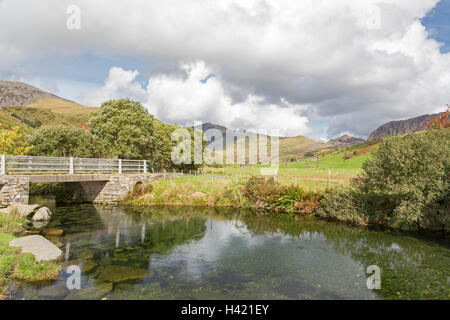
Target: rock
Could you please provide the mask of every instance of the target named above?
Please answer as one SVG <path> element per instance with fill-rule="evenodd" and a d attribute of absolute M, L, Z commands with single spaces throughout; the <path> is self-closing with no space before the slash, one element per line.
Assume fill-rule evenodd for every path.
<path fill-rule="evenodd" d="M 41 232 L 44 234 L 44 235 L 52 237 L 53 236 L 59 236 L 63 234 L 64 232 L 64 230 L 62 229 L 46 229 Z"/>
<path fill-rule="evenodd" d="M 64 244 L 58 240 L 56 239 L 49 239 L 53 244 L 59 248 L 63 247 Z"/>
<path fill-rule="evenodd" d="M 10 241 L 9 244 L 12 247 L 21 247 L 21 253 L 31 253 L 35 255 L 35 262 L 55 260 L 61 257 L 63 252 L 57 247 L 52 243 L 43 237 L 39 235 L 32 235 L 14 239 Z"/>
<path fill-rule="evenodd" d="M 38 230 L 25 230 L 25 234 L 30 235 L 36 235 L 40 234 L 40 231 Z"/>
<path fill-rule="evenodd" d="M 91 261 L 87 261 L 82 263 L 82 269 L 81 267 L 82 272 L 89 272 L 93 270 L 94 268 L 98 266 L 99 265 L 95 262 Z"/>
<path fill-rule="evenodd" d="M 48 224 L 49 221 L 33 221 L 32 224 L 33 228 L 36 229 L 40 229 L 44 227 Z M 39 231 L 38 232 L 39 234 Z"/>
<path fill-rule="evenodd" d="M 106 267 L 98 278 L 104 281 L 119 282 L 129 280 L 141 279 L 152 275 L 152 271 L 149 271 L 145 269 L 139 269 L 122 266 L 111 265 Z"/>
<path fill-rule="evenodd" d="M 37 204 L 31 205 L 27 205 L 20 203 L 12 203 L 5 209 L 0 209 L 0 212 L 3 213 L 9 214 L 12 210 L 16 209 L 20 216 L 25 218 L 27 217 L 40 207 L 41 206 Z"/>
<path fill-rule="evenodd" d="M 79 300 L 95 300 L 100 299 L 107 294 L 112 291 L 113 287 L 113 284 L 109 282 L 110 283 L 100 283 L 94 284 L 94 286 L 86 288 L 82 288 L 81 290 L 74 290 L 73 293 L 66 297 L 66 299 Z"/>
<path fill-rule="evenodd" d="M 86 249 L 84 250 L 80 253 L 80 257 L 87 260 L 93 258 L 95 253 L 93 249 Z"/>
<path fill-rule="evenodd" d="M 45 207 L 42 207 L 34 214 L 31 220 L 34 221 L 47 221 L 51 219 L 52 214 L 49 208 Z"/>
<path fill-rule="evenodd" d="M 43 289 L 39 291 L 38 296 L 42 298 L 53 299 L 61 299 L 68 295 L 70 292 L 65 285 L 66 284 L 60 283 L 62 284 L 53 285 L 46 287 Z"/>

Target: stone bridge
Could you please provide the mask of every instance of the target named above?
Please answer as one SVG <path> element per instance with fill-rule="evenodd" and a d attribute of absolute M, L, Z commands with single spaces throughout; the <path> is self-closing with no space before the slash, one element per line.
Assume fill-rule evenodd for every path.
<path fill-rule="evenodd" d="M 8 156 L 1 155 L 0 160 L 0 204 L 5 205 L 15 202 L 28 204 L 30 183 L 63 183 L 64 193 L 71 199 L 64 199 L 69 202 L 75 199 L 99 204 L 112 205 L 117 205 L 130 190 L 137 184 L 145 185 L 152 181 L 160 179 L 171 179 L 182 176 L 182 173 L 149 173 L 146 160 L 95 159 L 57 158 L 40 157 Z"/>

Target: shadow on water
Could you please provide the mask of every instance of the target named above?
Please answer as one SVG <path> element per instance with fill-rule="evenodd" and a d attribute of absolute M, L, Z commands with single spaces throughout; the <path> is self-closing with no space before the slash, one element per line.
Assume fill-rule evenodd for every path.
<path fill-rule="evenodd" d="M 389 231 L 360 229 L 312 218 L 295 218 L 287 215 L 257 214 L 247 210 L 172 207 L 157 207 L 142 209 L 95 207 L 91 205 L 56 207 L 53 219 L 44 229 L 64 229 L 63 236 L 48 239 L 61 246 L 66 259 L 60 280 L 41 286 L 24 283 L 14 283 L 10 289 L 12 298 L 39 299 L 301 299 L 448 299 L 450 294 L 449 283 L 450 250 L 448 241 Z M 66 283 L 70 276 L 65 269 L 72 264 L 81 267 L 81 290 L 68 290 Z M 367 266 L 376 265 L 381 268 L 381 290 L 367 289 Z"/>

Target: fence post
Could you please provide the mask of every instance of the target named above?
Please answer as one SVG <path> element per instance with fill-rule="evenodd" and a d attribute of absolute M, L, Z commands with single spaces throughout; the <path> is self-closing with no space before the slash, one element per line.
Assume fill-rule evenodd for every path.
<path fill-rule="evenodd" d="M 6 157 L 5 155 L 1 155 L 0 158 L 0 174 L 2 174 L 2 175 L 6 174 Z"/>
<path fill-rule="evenodd" d="M 119 159 L 118 168 L 118 173 L 121 174 L 122 174 L 122 159 Z"/>
<path fill-rule="evenodd" d="M 294 182 L 296 188 L 298 185 L 298 180 L 296 176 L 295 180 L 295 184 Z"/>
<path fill-rule="evenodd" d="M 148 161 L 144 160 L 144 174 L 148 173 L 147 172 L 147 162 Z"/>
<path fill-rule="evenodd" d="M 69 174 L 73 175 L 74 173 L 74 158 L 72 157 L 70 157 L 69 166 Z"/>
<path fill-rule="evenodd" d="M 330 190 L 330 181 L 331 183 L 330 179 L 331 171 L 332 170 L 328 169 L 328 173 L 327 186 L 327 190 Z"/>

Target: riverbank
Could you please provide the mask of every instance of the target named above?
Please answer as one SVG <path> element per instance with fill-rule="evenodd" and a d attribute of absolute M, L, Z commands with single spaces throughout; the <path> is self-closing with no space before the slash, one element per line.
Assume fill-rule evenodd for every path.
<path fill-rule="evenodd" d="M 230 179 L 226 177 L 214 176 L 207 178 L 203 176 L 190 176 L 168 181 L 156 181 L 146 186 L 138 185 L 131 191 L 123 201 L 123 205 L 137 207 L 160 206 L 226 207 L 263 210 L 268 210 L 276 212 L 292 213 L 310 215 L 317 209 L 324 193 L 320 188 L 316 188 L 301 186 L 287 185 L 278 183 L 272 178 L 255 177 Z"/>
<path fill-rule="evenodd" d="M 57 279 L 60 275 L 61 267 L 57 262 L 44 262 L 36 263 L 34 255 L 30 253 L 20 254 L 20 248 L 10 247 L 9 243 L 16 238 L 13 234 L 21 233 L 26 225 L 27 221 L 19 216 L 16 211 L 6 214 L 0 214 L 0 300 L 2 300 L 10 283 L 14 280 L 24 281 L 32 283 L 43 283 Z"/>

